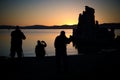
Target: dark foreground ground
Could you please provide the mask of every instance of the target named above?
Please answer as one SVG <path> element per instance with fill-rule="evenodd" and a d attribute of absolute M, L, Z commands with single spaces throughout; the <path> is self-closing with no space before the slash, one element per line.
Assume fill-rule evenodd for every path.
<path fill-rule="evenodd" d="M 120 55 L 118 54 L 101 54 L 97 55 L 78 55 L 68 56 L 68 71 L 66 72 L 65 73 L 62 69 L 61 72 L 57 72 L 55 61 L 55 57 L 54 56 L 50 57 L 45 57 L 44 59 L 40 60 L 38 60 L 34 57 L 24 57 L 20 62 L 16 60 L 12 61 L 10 59 L 6 58 L 0 58 L 0 77 L 1 75 L 0 80 L 35 80 L 63 80 L 67 79 L 78 80 L 110 80 L 108 79 L 115 80 L 120 80 Z"/>

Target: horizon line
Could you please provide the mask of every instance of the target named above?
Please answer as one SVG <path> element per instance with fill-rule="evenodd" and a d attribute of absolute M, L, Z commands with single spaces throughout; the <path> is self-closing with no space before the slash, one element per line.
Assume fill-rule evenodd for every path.
<path fill-rule="evenodd" d="M 68 26 L 79 25 L 77 24 L 69 24 L 57 25 L 45 25 L 39 24 L 27 25 L 14 25 L 4 24 L 0 24 L 0 26 L 18 26 L 22 27 L 29 26 L 49 26 L 47 27 L 56 26 L 62 26 L 66 25 Z M 107 23 L 101 23 L 98 25 L 105 24 L 120 24 L 120 22 L 114 22 L 110 23 L 106 22 Z"/>

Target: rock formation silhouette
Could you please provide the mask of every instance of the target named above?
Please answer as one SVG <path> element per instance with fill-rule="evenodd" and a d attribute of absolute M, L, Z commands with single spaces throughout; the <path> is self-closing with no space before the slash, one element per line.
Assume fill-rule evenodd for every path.
<path fill-rule="evenodd" d="M 74 46 L 78 49 L 78 53 L 95 53 L 102 50 L 103 49 L 109 48 L 113 48 L 114 46 L 114 38 L 115 40 L 114 28 L 110 29 L 106 28 L 103 28 L 99 27 L 99 22 L 95 20 L 95 14 L 94 16 L 95 11 L 94 9 L 88 6 L 85 6 L 85 12 L 84 10 L 82 14 L 79 14 L 78 23 L 77 27 L 73 29 L 73 42 Z"/>

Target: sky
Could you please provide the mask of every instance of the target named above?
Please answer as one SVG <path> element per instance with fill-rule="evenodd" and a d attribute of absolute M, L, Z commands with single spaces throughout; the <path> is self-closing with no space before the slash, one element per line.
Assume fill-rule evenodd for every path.
<path fill-rule="evenodd" d="M 78 18 L 80 13 L 81 13 L 85 10 L 85 6 L 89 6 L 95 9 L 95 19 L 99 21 L 100 24 L 105 23 L 120 23 L 120 0 L 0 0 L 0 25 L 17 25 L 21 26 L 36 25 L 45 25 L 49 26 L 56 25 L 60 25 L 69 24 L 67 25 L 77 24 L 78 22 Z"/>

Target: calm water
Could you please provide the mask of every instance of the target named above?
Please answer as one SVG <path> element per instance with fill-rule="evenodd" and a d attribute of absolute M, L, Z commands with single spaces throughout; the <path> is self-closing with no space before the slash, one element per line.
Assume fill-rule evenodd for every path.
<path fill-rule="evenodd" d="M 63 30 L 66 32 L 66 36 L 69 37 L 69 35 L 72 35 L 72 29 L 22 29 L 22 33 L 23 31 L 26 36 L 26 40 L 23 41 L 23 48 L 24 56 L 27 57 L 31 56 L 35 56 L 35 47 L 37 43 L 37 40 L 42 40 L 46 41 L 47 45 L 46 49 L 45 47 L 46 51 L 46 54 L 47 52 L 46 56 L 54 56 L 55 54 L 54 41 L 57 35 L 59 35 L 60 31 Z M 1 29 L 0 32 L 0 56 L 7 56 L 8 58 L 10 51 L 10 39 L 11 39 L 10 35 L 13 30 Z M 77 50 L 72 46 L 72 43 L 71 43 L 67 45 L 67 51 L 68 55 L 75 55 L 77 54 Z"/>
<path fill-rule="evenodd" d="M 37 40 L 42 40 L 46 41 L 47 45 L 48 46 L 44 49 L 46 49 L 46 54 L 47 52 L 46 56 L 55 56 L 55 54 L 54 41 L 56 36 L 59 35 L 60 31 L 63 30 L 66 32 L 66 36 L 69 37 L 69 35 L 72 35 L 72 29 L 26 29 L 22 30 L 26 36 L 26 40 L 23 41 L 23 48 L 24 56 L 26 57 L 35 56 L 35 47 L 37 43 Z M 5 56 L 9 57 L 10 49 L 10 39 L 11 39 L 10 35 L 13 30 L 1 29 L 0 32 L 0 56 Z M 72 43 L 71 43 L 67 45 L 67 54 L 70 55 L 77 55 L 77 51 L 72 45 Z M 115 35 L 117 35 L 115 36 L 120 35 L 120 29 L 116 29 L 118 30 L 115 30 Z"/>

